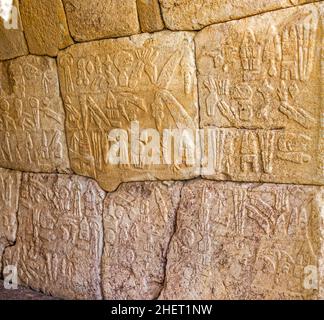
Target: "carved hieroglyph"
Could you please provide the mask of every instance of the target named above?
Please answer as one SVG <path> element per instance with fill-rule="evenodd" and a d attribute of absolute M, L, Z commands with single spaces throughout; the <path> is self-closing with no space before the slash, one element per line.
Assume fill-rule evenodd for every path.
<path fill-rule="evenodd" d="M 56 56 L 59 50 L 71 45 L 73 41 L 70 36 L 63 6 L 61 0 L 50 1 L 46 0 L 22 0 L 20 3 L 20 10 L 25 33 L 30 53 L 34 54 Z"/>
<path fill-rule="evenodd" d="M 51 58 L 33 56 L 29 55 L 0 63 L 0 166 L 24 171 L 41 172 L 67 172 L 69 165 L 64 129 L 64 111 L 59 89 L 56 61 Z"/>
<path fill-rule="evenodd" d="M 78 41 L 87 41 L 104 38 L 120 37 L 140 33 L 140 28 L 139 24 L 136 4 L 136 0 L 97 0 L 93 1 L 85 0 L 63 0 L 63 4 L 64 4 L 70 31 L 73 38 Z"/>
<path fill-rule="evenodd" d="M 2 255 L 3 251 L 8 245 L 13 244 L 16 239 L 17 223 L 17 216 L 19 193 L 21 177 L 21 173 L 9 170 L 4 169 L 0 169 L 0 270 L 2 265 Z"/>
<path fill-rule="evenodd" d="M 169 143 L 163 144 L 169 152 L 176 143 L 170 139 L 171 133 L 163 135 L 163 129 L 194 129 L 198 127 L 197 92 L 192 33 L 179 33 L 165 32 L 146 34 L 115 40 L 105 40 L 91 43 L 74 45 L 59 54 L 58 59 L 60 80 L 67 117 L 66 122 L 67 141 L 72 169 L 78 174 L 95 178 L 103 188 L 109 191 L 116 189 L 120 182 L 127 181 L 188 179 L 195 175 L 197 167 L 195 162 L 185 157 L 177 162 L 172 160 L 160 146 L 164 137 Z M 183 142 L 184 148 L 193 141 L 191 136 L 183 139 L 183 135 L 175 134 L 175 140 Z M 153 128 L 160 136 L 150 139 Z M 115 153 L 116 144 L 120 151 Z M 153 144 L 156 148 L 151 152 Z M 120 159 L 113 158 L 114 154 Z M 115 133 L 119 137 L 113 138 Z"/>
<path fill-rule="evenodd" d="M 185 184 L 182 190 L 181 201 L 177 215 L 176 232 L 171 242 L 168 257 L 165 287 L 160 298 L 167 299 L 318 299 L 318 265 L 321 248 L 319 226 L 323 202 L 324 187 L 290 185 L 225 183 L 199 180 Z"/>
<path fill-rule="evenodd" d="M 144 183 L 130 183 L 121 185 L 116 192 L 108 195 L 105 202 L 104 215 L 104 250 L 102 262 L 102 278 L 103 296 L 107 299 L 153 299 L 157 298 L 163 286 L 167 249 L 174 231 L 175 215 L 180 200 L 181 182 L 172 183 L 146 182 Z"/>
<path fill-rule="evenodd" d="M 57 297 L 76 299 L 96 299 L 101 298 L 100 280 L 100 263 L 102 251 L 102 215 L 103 203 L 105 194 L 93 180 L 82 177 L 52 174 L 24 174 L 21 187 L 21 196 L 19 201 L 17 241 L 15 246 L 6 249 L 4 256 L 4 265 L 17 265 L 18 274 L 20 283 L 32 288 Z"/>
<path fill-rule="evenodd" d="M 14 19 L 10 19 L 10 20 L 6 22 L 0 17 L 0 60 L 11 59 L 20 56 L 28 54 L 28 50 L 23 31 L 19 9 L 19 5 L 18 0 L 14 0 L 13 3 L 14 6 L 12 10 L 12 14 L 14 15 Z"/>
<path fill-rule="evenodd" d="M 316 4 L 286 9 L 249 18 L 208 27 L 199 33 L 196 38 L 201 127 L 206 129 L 205 145 L 212 159 L 212 167 L 201 174 L 209 178 L 244 181 L 254 181 L 317 184 L 324 184 L 323 171 L 323 125 L 321 120 L 323 116 L 322 94 L 323 90 L 323 62 L 321 49 L 323 40 L 323 4 Z"/>
<path fill-rule="evenodd" d="M 239 0 L 166 0 L 160 0 L 163 17 L 167 28 L 173 30 L 199 30 L 208 25 L 240 18 L 257 14 L 273 10 L 312 2 L 312 0 Z"/>
<path fill-rule="evenodd" d="M 159 1 L 157 0 L 137 0 L 138 15 L 142 32 L 155 32 L 164 29 L 164 25 L 161 14 L 160 9 Z"/>

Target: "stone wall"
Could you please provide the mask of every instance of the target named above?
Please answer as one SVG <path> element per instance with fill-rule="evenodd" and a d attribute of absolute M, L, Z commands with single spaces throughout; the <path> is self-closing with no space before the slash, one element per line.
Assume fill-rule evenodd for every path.
<path fill-rule="evenodd" d="M 17 266 L 19 282 L 23 285 L 56 297 L 79 299 L 324 299 L 324 139 L 323 81 L 324 77 L 323 28 L 324 2 L 307 0 L 226 1 L 148 0 L 15 0 L 12 21 L 0 21 L 0 267 Z M 169 147 L 180 146 L 178 151 Z"/>

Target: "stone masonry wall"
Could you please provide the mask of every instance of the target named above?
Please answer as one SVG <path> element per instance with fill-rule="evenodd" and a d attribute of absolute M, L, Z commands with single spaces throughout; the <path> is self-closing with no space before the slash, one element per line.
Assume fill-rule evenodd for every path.
<path fill-rule="evenodd" d="M 11 21 L 0 18 L 0 266 L 2 277 L 6 266 L 17 266 L 20 284 L 55 297 L 75 299 L 324 299 L 324 36 L 324 1 L 298 0 L 194 0 L 14 0 Z"/>

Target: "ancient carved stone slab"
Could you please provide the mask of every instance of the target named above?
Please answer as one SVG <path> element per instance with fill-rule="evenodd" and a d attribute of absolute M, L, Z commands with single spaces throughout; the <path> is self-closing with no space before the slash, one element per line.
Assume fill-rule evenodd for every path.
<path fill-rule="evenodd" d="M 63 0 L 67 16 L 70 31 L 74 39 L 78 41 L 87 41 L 96 39 L 127 36 L 139 33 L 140 31 L 136 4 L 136 0 L 125 0 L 121 1 L 117 0 L 98 0 L 94 1 L 82 0 Z"/>
<path fill-rule="evenodd" d="M 167 260 L 166 284 L 160 298 L 167 299 L 318 299 L 318 268 L 321 246 L 319 230 L 320 216 L 324 187 L 290 185 L 225 183 L 199 180 L 185 184 L 182 190 L 181 201 L 177 215 L 176 232 L 171 242 Z"/>
<path fill-rule="evenodd" d="M 67 172 L 69 165 L 64 130 L 64 110 L 60 96 L 56 62 L 53 58 L 32 56 L 30 55 L 13 60 L 0 63 L 0 166 L 24 171 L 43 172 Z"/>
<path fill-rule="evenodd" d="M 160 10 L 160 6 L 158 0 L 137 0 L 138 15 L 142 32 L 155 32 L 164 29 L 164 25 L 161 14 Z"/>
<path fill-rule="evenodd" d="M 17 214 L 18 206 L 19 192 L 21 177 L 21 173 L 9 170 L 4 169 L 0 169 L 0 270 L 2 265 L 2 258 L 3 250 L 9 245 L 13 244 L 16 239 L 17 223 Z"/>
<path fill-rule="evenodd" d="M 63 5 L 61 0 L 47 1 L 49 0 L 22 0 L 20 3 L 20 9 L 25 33 L 30 53 L 34 54 L 43 55 L 56 56 L 59 50 L 71 45 L 74 42 L 70 36 L 66 19 Z"/>
<path fill-rule="evenodd" d="M 174 150 L 170 137 L 175 133 L 175 139 L 181 140 L 179 144 L 191 147 L 192 136 L 186 138 L 178 134 L 188 128 L 193 131 L 198 126 L 196 77 L 195 73 L 193 35 L 189 33 L 174 33 L 166 31 L 153 34 L 146 34 L 115 40 L 105 40 L 92 43 L 74 45 L 59 54 L 58 58 L 60 79 L 67 116 L 66 127 L 71 166 L 77 174 L 89 176 L 95 178 L 103 188 L 109 191 L 116 189 L 120 182 L 127 181 L 187 179 L 196 175 L 197 167 L 191 156 L 175 162 L 167 151 Z M 170 128 L 177 131 L 171 133 Z M 168 134 L 163 130 L 168 129 Z"/>
<path fill-rule="evenodd" d="M 94 299 L 101 298 L 100 279 L 100 262 L 102 251 L 102 210 L 105 193 L 100 189 L 94 181 L 83 177 L 51 174 L 27 174 L 23 173 L 21 196 L 19 204 L 18 221 L 19 225 L 16 244 L 6 250 L 4 257 L 4 265 L 16 265 L 20 283 L 53 296 L 74 299 Z"/>
<path fill-rule="evenodd" d="M 205 130 L 205 148 L 209 153 L 209 168 L 206 161 L 203 165 L 209 169 L 202 174 L 209 178 L 245 181 L 256 181 L 310 184 L 323 184 L 323 159 L 322 126 L 321 119 L 323 112 L 322 102 L 323 62 L 321 58 L 323 10 L 322 3 L 286 9 L 249 18 L 208 27 L 199 33 L 196 38 L 199 79 L 199 92 L 201 112 L 201 125 Z"/>
<path fill-rule="evenodd" d="M 14 7 L 12 12 L 13 18 L 6 22 L 0 16 L 0 60 L 5 60 L 28 54 L 28 50 L 23 31 L 19 9 L 19 4 L 18 0 L 14 0 L 13 3 Z"/>
<path fill-rule="evenodd" d="M 312 0 L 261 0 L 257 1 L 251 0 L 197 0 L 193 1 L 187 0 L 160 0 L 163 17 L 167 28 L 173 30 L 199 30 L 206 26 L 216 23 L 223 22 L 273 10 L 312 2 Z"/>
<path fill-rule="evenodd" d="M 104 217 L 104 239 L 105 243 L 102 264 L 103 296 L 107 299 L 132 299 L 154 299 L 158 297 L 163 285 L 167 250 L 174 228 L 176 210 L 180 200 L 181 182 L 173 183 L 147 182 L 143 183 L 130 183 L 121 185 L 117 191 L 108 195 L 105 202 Z"/>

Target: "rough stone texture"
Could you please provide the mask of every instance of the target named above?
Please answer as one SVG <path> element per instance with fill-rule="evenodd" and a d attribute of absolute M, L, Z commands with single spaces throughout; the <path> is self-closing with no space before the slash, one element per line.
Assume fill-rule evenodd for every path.
<path fill-rule="evenodd" d="M 91 0 L 63 0 L 67 16 L 70 31 L 73 38 L 78 41 L 87 41 L 96 39 L 128 36 L 130 35 L 140 33 L 140 27 L 137 13 L 136 0 Z"/>
<path fill-rule="evenodd" d="M 4 265 L 17 265 L 18 274 L 20 283 L 47 294 L 59 297 L 75 299 L 94 299 L 101 298 L 100 279 L 100 262 L 102 251 L 102 210 L 105 193 L 100 189 L 94 181 L 82 177 L 63 175 L 23 174 L 21 196 L 19 202 L 17 241 L 15 245 L 6 249 L 4 256 Z"/>
<path fill-rule="evenodd" d="M 9 245 L 13 244 L 16 240 L 17 222 L 17 216 L 18 204 L 19 192 L 21 177 L 21 173 L 9 170 L 4 169 L 0 169 L 0 271 L 2 264 L 2 258 L 3 250 Z"/>
<path fill-rule="evenodd" d="M 34 54 L 43 55 L 56 56 L 59 50 L 71 45 L 74 42 L 70 36 L 63 6 L 61 0 L 20 0 L 20 10 L 26 38 L 30 53 Z"/>
<path fill-rule="evenodd" d="M 64 110 L 60 96 L 56 62 L 53 58 L 32 56 L 30 55 L 12 60 L 0 63 L 0 166 L 17 170 L 39 172 L 67 172 L 69 165 L 64 129 Z"/>
<path fill-rule="evenodd" d="M 160 10 L 160 6 L 158 0 L 137 0 L 138 15 L 142 32 L 155 32 L 164 29 L 164 25 L 161 14 Z"/>
<path fill-rule="evenodd" d="M 0 17 L 0 60 L 11 59 L 20 56 L 28 54 L 28 50 L 23 31 L 19 9 L 19 4 L 17 0 L 14 0 L 13 5 L 14 3 L 15 9 L 14 7 L 13 12 L 17 18 L 16 22 L 18 28 L 11 29 L 7 29 L 4 24 L 4 20 Z M 9 24 L 13 23 L 9 20 Z M 15 28 L 14 24 L 11 25 Z"/>
<path fill-rule="evenodd" d="M 168 29 L 175 30 L 199 30 L 208 25 L 245 17 L 277 9 L 286 8 L 294 5 L 298 5 L 313 2 L 313 0 L 239 0 L 165 0 L 160 0 L 163 18 Z"/>
<path fill-rule="evenodd" d="M 174 230 L 175 214 L 180 200 L 181 182 L 173 183 L 145 182 L 147 183 L 134 183 L 124 184 L 114 193 L 108 195 L 105 202 L 104 217 L 104 238 L 105 244 L 102 263 L 103 294 L 106 299 L 121 300 L 154 299 L 158 297 L 163 286 L 167 249 Z"/>
<path fill-rule="evenodd" d="M 191 33 L 174 33 L 166 31 L 161 33 L 147 34 L 114 40 L 106 40 L 72 46 L 59 54 L 59 74 L 67 116 L 66 125 L 67 138 L 72 169 L 78 174 L 95 178 L 104 189 L 112 192 L 120 182 L 128 181 L 188 179 L 196 175 L 197 165 L 191 159 L 171 165 L 159 157 L 160 165 L 152 163 L 157 152 L 149 153 L 150 148 L 146 135 L 150 134 L 141 129 L 156 128 L 161 135 L 156 145 L 160 146 L 164 128 L 173 129 L 198 128 L 197 91 L 194 58 L 194 46 Z M 107 138 L 112 129 L 122 128 L 126 131 L 119 141 Z M 117 143 L 121 151 L 118 166 L 112 157 Z M 141 133 L 136 133 L 136 122 Z M 135 146 L 131 145 L 131 136 Z"/>
<path fill-rule="evenodd" d="M 208 178 L 223 180 L 254 181 L 308 184 L 323 184 L 323 160 L 322 125 L 323 105 L 322 101 L 323 81 L 323 63 L 321 50 L 323 35 L 323 3 L 291 8 L 209 27 L 200 32 L 196 38 L 201 128 L 217 128 L 211 131 L 205 145 L 210 144 L 210 153 L 213 157 L 213 168 L 202 173 Z"/>
<path fill-rule="evenodd" d="M 227 183 L 198 180 L 187 184 L 182 189 L 181 201 L 177 216 L 177 231 L 171 242 L 167 266 L 166 283 L 160 299 L 318 299 L 318 287 L 313 289 L 308 287 L 307 273 L 305 267 L 317 269 L 320 255 L 319 220 L 323 202 L 324 187 L 288 185 Z"/>

